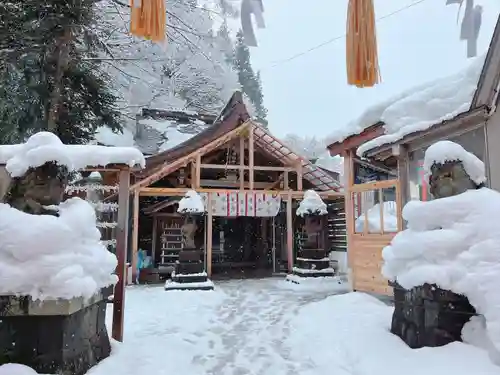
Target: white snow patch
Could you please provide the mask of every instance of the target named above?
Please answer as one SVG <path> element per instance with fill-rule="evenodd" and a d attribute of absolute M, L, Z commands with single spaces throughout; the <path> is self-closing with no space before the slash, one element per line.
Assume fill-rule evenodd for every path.
<path fill-rule="evenodd" d="M 103 126 L 98 128 L 94 137 L 96 141 L 106 146 L 123 147 L 135 147 L 134 135 L 129 129 L 125 128 L 121 129 L 123 133 L 114 133 L 108 126 Z"/>
<path fill-rule="evenodd" d="M 180 126 L 177 122 L 168 120 L 163 120 L 145 119 L 140 121 L 146 126 L 148 126 L 156 130 L 161 133 L 166 140 L 159 145 L 159 153 L 170 149 L 184 142 L 193 137 L 197 133 L 189 132 L 181 132 L 179 129 Z M 203 123 L 202 130 L 207 126 Z"/>
<path fill-rule="evenodd" d="M 383 202 L 383 211 L 381 216 L 381 207 L 380 203 L 375 204 L 372 208 L 368 209 L 366 213 L 358 217 L 355 222 L 355 228 L 356 232 L 360 233 L 364 232 L 366 217 L 368 222 L 368 233 L 394 232 L 398 232 L 398 223 L 396 202 L 392 201 Z M 382 221 L 383 228 L 380 226 Z"/>
<path fill-rule="evenodd" d="M 462 340 L 466 343 L 477 347 L 483 349 L 488 353 L 490 358 L 492 362 L 500 366 L 500 352 L 496 349 L 491 340 L 488 336 L 486 328 L 486 321 L 484 316 L 473 316 L 464 326 L 462 329 Z"/>
<path fill-rule="evenodd" d="M 177 212 L 184 214 L 200 214 L 205 212 L 204 204 L 202 198 L 196 191 L 192 190 L 188 190 L 183 198 L 179 202 Z"/>
<path fill-rule="evenodd" d="M 299 216 L 309 215 L 313 214 L 318 215 L 323 215 L 327 214 L 327 205 L 323 201 L 317 192 L 312 190 L 308 190 L 304 193 L 304 197 L 296 211 L 296 215 Z"/>
<path fill-rule="evenodd" d="M 335 294 L 345 293 L 351 291 L 348 283 L 340 277 L 336 276 L 324 277 L 303 277 L 292 274 L 288 274 L 285 279 L 287 287 L 294 290 L 307 291 L 313 291 L 317 292 L 322 291 L 327 292 L 331 292 Z"/>
<path fill-rule="evenodd" d="M 167 290 L 172 289 L 176 289 L 180 290 L 183 289 L 204 288 L 209 288 L 207 287 L 215 288 L 214 284 L 211 280 L 207 280 L 203 282 L 193 282 L 181 283 L 170 280 L 166 280 L 164 288 Z M 195 290 L 189 290 L 192 291 L 197 291 Z"/>
<path fill-rule="evenodd" d="M 332 268 L 327 268 L 319 270 L 320 269 L 307 269 L 295 267 L 292 268 L 293 272 L 294 272 L 302 274 L 313 274 L 311 273 L 320 274 L 330 274 L 335 272 L 336 271 Z"/>
<path fill-rule="evenodd" d="M 8 364 L 0 365 L 0 375 L 39 375 L 38 373 L 31 368 L 20 364 L 10 363 L 6 363 Z"/>
<path fill-rule="evenodd" d="M 390 333 L 393 308 L 368 295 L 360 293 L 350 293 L 328 297 L 323 300 L 306 305 L 292 318 L 290 324 L 292 329 L 285 343 L 291 349 L 290 358 L 307 358 L 308 365 L 299 370 L 302 375 L 313 375 L 334 373 L 338 375 L 370 375 L 374 374 L 395 375 L 440 375 L 444 370 L 455 375 L 468 375 L 472 374 L 491 375 L 499 373 L 499 367 L 493 364 L 484 350 L 462 343 L 453 343 L 442 347 L 432 348 L 411 349 L 398 337 Z"/>
<path fill-rule="evenodd" d="M 459 195 L 425 202 L 411 201 L 404 207 L 403 216 L 409 228 L 397 234 L 389 246 L 385 247 L 382 253 L 384 261 L 381 273 L 390 280 L 396 280 L 405 288 L 411 288 L 425 283 L 436 284 L 440 287 L 467 296 L 471 304 L 475 307 L 477 312 L 486 318 L 486 326 L 488 335 L 495 347 L 500 351 L 500 294 L 497 289 L 500 284 L 500 232 L 496 218 L 500 209 L 500 193 L 486 188 L 471 190 Z"/>
<path fill-rule="evenodd" d="M 105 166 L 109 164 L 125 164 L 133 167 L 138 165 L 144 168 L 145 162 L 143 154 L 137 149 L 129 147 L 111 147 L 91 145 L 64 145 L 55 134 L 48 132 L 39 132 L 30 137 L 26 143 L 17 145 L 0 145 L 0 164 L 5 164 L 7 170 L 12 177 L 18 177 L 24 175 L 30 167 L 38 167 L 48 162 L 56 162 L 57 164 L 66 166 L 73 171 L 83 169 L 88 166 Z"/>
<path fill-rule="evenodd" d="M 89 203 L 79 198 L 72 198 L 58 205 L 59 217 L 48 215 L 31 215 L 13 208 L 6 204 L 0 204 L 0 294 L 29 295 L 34 299 L 49 299 L 81 297 L 90 298 L 103 287 L 115 284 L 118 278 L 113 274 L 117 265 L 116 257 L 105 248 L 100 241 L 100 233 L 96 226 L 96 218 L 95 211 Z"/>
<path fill-rule="evenodd" d="M 431 173 L 431 168 L 434 163 L 445 164 L 446 162 L 461 161 L 467 174 L 468 174 L 472 181 L 479 185 L 486 182 L 485 165 L 480 159 L 473 154 L 467 151 L 460 145 L 451 141 L 444 140 L 435 143 L 428 148 L 425 153 L 423 168 L 428 178 Z"/>

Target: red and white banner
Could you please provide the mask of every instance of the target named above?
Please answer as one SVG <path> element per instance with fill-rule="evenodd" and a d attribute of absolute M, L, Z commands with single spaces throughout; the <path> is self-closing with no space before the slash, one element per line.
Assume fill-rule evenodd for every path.
<path fill-rule="evenodd" d="M 277 215 L 279 211 L 281 203 L 280 195 L 276 194 L 253 192 L 228 192 L 226 193 L 212 193 L 212 215 L 222 217 L 236 217 L 240 216 L 261 217 L 272 217 Z M 208 193 L 200 193 L 206 209 L 208 205 Z"/>

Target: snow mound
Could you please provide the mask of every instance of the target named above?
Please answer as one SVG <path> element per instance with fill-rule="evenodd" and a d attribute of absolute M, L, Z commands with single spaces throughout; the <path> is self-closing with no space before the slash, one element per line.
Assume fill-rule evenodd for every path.
<path fill-rule="evenodd" d="M 411 201 L 404 207 L 403 216 L 407 223 L 407 229 L 397 234 L 389 246 L 385 247 L 382 253 L 384 262 L 382 272 L 387 279 L 396 281 L 405 288 L 411 288 L 425 283 L 436 284 L 440 287 L 466 296 L 479 314 L 485 316 L 487 333 L 495 348 L 500 351 L 500 294 L 497 289 L 500 284 L 500 232 L 498 222 L 494 219 L 500 211 L 500 193 L 486 188 L 471 190 L 459 195 L 425 202 Z"/>
<path fill-rule="evenodd" d="M 327 214 L 327 205 L 323 201 L 317 192 L 311 190 L 307 190 L 304 194 L 304 198 L 300 203 L 295 215 L 299 216 L 303 216 L 309 214 L 323 215 Z"/>
<path fill-rule="evenodd" d="M 94 137 L 97 142 L 102 144 L 106 146 L 131 147 L 135 147 L 134 135 L 129 129 L 125 128 L 122 129 L 122 133 L 116 133 L 111 130 L 108 126 L 103 126 L 98 128 Z"/>
<path fill-rule="evenodd" d="M 367 212 L 356 219 L 355 226 L 356 232 L 360 233 L 364 232 L 365 220 L 367 215 L 368 227 L 368 233 L 393 232 L 398 232 L 398 224 L 396 202 L 392 201 L 388 201 L 383 203 L 383 228 L 381 228 L 381 208 L 380 203 L 375 204 L 372 208 L 368 209 Z"/>
<path fill-rule="evenodd" d="M 188 190 L 185 195 L 179 202 L 179 204 L 177 212 L 184 214 L 201 214 L 205 212 L 203 200 L 201 196 L 197 192 L 193 190 Z"/>
<path fill-rule="evenodd" d="M 7 364 L 1 365 L 0 366 L 0 375 L 39 375 L 36 371 L 29 367 L 20 364 L 8 363 Z"/>
<path fill-rule="evenodd" d="M 432 145 L 426 150 L 423 167 L 427 176 L 430 176 L 431 172 L 431 168 L 434 163 L 445 164 L 446 162 L 461 161 L 464 167 L 466 172 L 472 180 L 478 185 L 483 184 L 486 180 L 485 167 L 483 162 L 473 154 L 467 151 L 460 145 L 454 142 L 445 140 L 437 142 Z"/>
<path fill-rule="evenodd" d="M 72 171 L 83 169 L 88 166 L 105 166 L 111 164 L 125 164 L 131 167 L 138 165 L 144 168 L 145 164 L 145 158 L 140 151 L 134 148 L 128 147 L 111 147 L 91 145 L 64 145 L 55 134 L 48 132 L 39 132 L 30 137 L 26 143 L 17 145 L 0 145 L 0 164 L 5 164 L 7 170 L 12 177 L 18 177 L 24 175 L 30 167 L 38 167 L 48 162 L 55 162 L 60 165 L 68 167 Z"/>
<path fill-rule="evenodd" d="M 96 226 L 96 216 L 93 207 L 87 202 L 79 198 L 72 198 L 58 205 L 59 217 L 48 215 L 31 215 L 13 208 L 6 204 L 0 204 L 0 294 L 30 295 L 34 299 L 49 299 L 81 297 L 89 298 L 102 288 L 116 283 L 117 277 L 113 274 L 117 265 L 116 257 L 100 243 L 100 233 Z"/>
<path fill-rule="evenodd" d="M 369 108 L 357 119 L 340 128 L 335 129 L 333 133 L 328 137 L 328 144 L 341 142 L 350 136 L 359 134 L 367 128 L 379 122 L 383 122 L 386 134 L 365 143 L 358 148 L 357 154 L 361 156 L 366 151 L 382 145 L 395 142 L 411 133 L 428 129 L 432 125 L 448 120 L 463 112 L 469 110 L 485 60 L 486 54 L 474 59 L 467 68 L 453 75 L 432 81 L 404 91 L 398 95 Z"/>

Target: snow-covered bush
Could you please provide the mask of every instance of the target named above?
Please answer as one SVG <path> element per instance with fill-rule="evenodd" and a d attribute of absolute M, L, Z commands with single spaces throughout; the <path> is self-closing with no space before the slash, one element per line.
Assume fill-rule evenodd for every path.
<path fill-rule="evenodd" d="M 312 190 L 308 190 L 304 193 L 304 197 L 296 211 L 296 215 L 302 217 L 306 215 L 323 215 L 327 214 L 327 205 L 323 201 L 317 192 Z"/>
<path fill-rule="evenodd" d="M 188 190 L 185 195 L 179 202 L 179 204 L 177 212 L 183 214 L 201 214 L 205 213 L 204 205 L 202 197 L 194 190 Z"/>

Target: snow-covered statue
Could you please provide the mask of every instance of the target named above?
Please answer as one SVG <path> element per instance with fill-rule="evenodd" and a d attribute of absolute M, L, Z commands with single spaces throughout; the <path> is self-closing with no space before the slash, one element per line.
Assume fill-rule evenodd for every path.
<path fill-rule="evenodd" d="M 204 214 L 205 210 L 203 201 L 201 197 L 197 192 L 193 190 L 189 190 L 184 197 L 180 200 L 179 205 L 177 212 L 185 215 L 185 221 L 181 228 L 183 245 L 183 249 L 195 249 L 195 235 L 197 227 L 195 216 Z"/>
<path fill-rule="evenodd" d="M 433 145 L 427 150 L 424 168 L 430 173 L 429 180 L 430 192 L 435 199 L 444 198 L 460 194 L 470 190 L 479 188 L 484 186 L 484 165 L 479 159 L 475 158 L 466 162 L 460 159 L 454 160 L 443 160 L 440 153 L 465 151 L 461 146 L 450 141 L 442 141 Z M 473 166 L 479 171 L 483 171 L 481 175 L 469 175 L 467 169 L 472 170 Z M 469 165 L 466 168 L 466 164 L 474 163 L 474 165 Z"/>
<path fill-rule="evenodd" d="M 388 247 L 384 248 L 382 274 L 395 283 L 395 308 L 391 331 L 399 336 L 411 347 L 438 346 L 461 340 L 473 343 L 480 333 L 484 336 L 483 344 L 494 358 L 500 359 L 500 292 L 500 227 L 496 218 L 500 209 L 500 193 L 483 186 L 486 180 L 484 163 L 459 145 L 449 141 L 441 141 L 430 146 L 425 154 L 424 169 L 429 178 L 431 191 L 435 199 L 427 202 L 411 201 L 403 208 L 403 217 L 407 223 L 407 229 L 397 234 Z"/>
<path fill-rule="evenodd" d="M 56 211 L 50 209 L 50 206 L 56 206 L 60 204 L 63 198 L 66 186 L 68 182 L 69 172 L 67 167 L 52 161 L 46 161 L 44 152 L 51 152 L 48 146 L 61 141 L 52 133 L 41 132 L 34 135 L 24 145 L 11 146 L 15 155 L 9 161 L 6 166 L 6 170 L 11 175 L 4 195 L 2 201 L 17 209 L 26 213 L 39 215 L 44 214 L 57 215 Z"/>
<path fill-rule="evenodd" d="M 308 190 L 304 193 L 304 198 L 300 203 L 298 209 L 297 207 L 296 215 L 305 218 L 304 228 L 307 235 L 307 243 L 303 246 L 311 248 L 317 248 L 317 240 L 318 234 L 321 230 L 322 226 L 320 216 L 327 215 L 327 206 L 316 191 Z"/>

